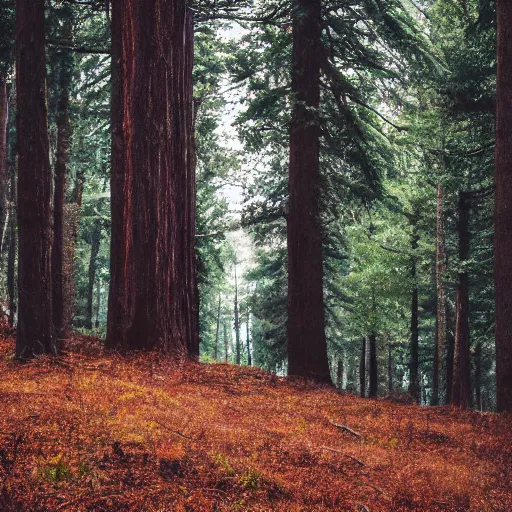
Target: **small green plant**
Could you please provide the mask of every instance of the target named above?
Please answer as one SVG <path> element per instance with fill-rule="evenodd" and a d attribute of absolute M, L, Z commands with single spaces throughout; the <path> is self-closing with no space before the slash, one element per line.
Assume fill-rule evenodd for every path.
<path fill-rule="evenodd" d="M 77 470 L 77 473 L 80 478 L 83 478 L 89 476 L 93 473 L 93 471 L 92 467 L 88 465 L 89 464 L 83 462 L 79 462 Z"/>
<path fill-rule="evenodd" d="M 221 466 L 227 474 L 231 477 L 236 475 L 236 473 L 232 467 L 229 463 L 227 459 L 223 454 L 220 453 L 215 456 L 215 462 Z"/>
<path fill-rule="evenodd" d="M 73 472 L 71 467 L 61 452 L 56 457 L 52 458 L 47 464 L 39 469 L 38 474 L 39 478 L 52 482 L 59 483 L 57 482 L 69 481 L 73 476 Z"/>
<path fill-rule="evenodd" d="M 248 489 L 255 490 L 260 486 L 262 478 L 259 473 L 251 469 L 249 469 L 247 473 L 246 473 L 240 478 L 240 482 Z"/>

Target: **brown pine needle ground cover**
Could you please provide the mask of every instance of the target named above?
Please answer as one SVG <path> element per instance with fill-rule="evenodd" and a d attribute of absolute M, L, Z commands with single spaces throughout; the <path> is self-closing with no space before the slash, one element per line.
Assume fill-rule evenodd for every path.
<path fill-rule="evenodd" d="M 430 409 L 340 395 L 330 389 L 288 381 L 254 369 L 225 365 L 174 364 L 150 354 L 126 358 L 103 353 L 97 340 L 76 336 L 66 355 L 55 362 L 45 357 L 24 365 L 12 362 L 13 340 L 4 336 L 0 341 L 0 511 L 273 511 L 325 511 L 455 510 L 512 511 L 512 418 L 442 408 Z"/>

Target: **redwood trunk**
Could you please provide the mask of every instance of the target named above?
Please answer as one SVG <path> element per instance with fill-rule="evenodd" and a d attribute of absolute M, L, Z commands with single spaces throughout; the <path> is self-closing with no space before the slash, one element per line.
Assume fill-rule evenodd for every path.
<path fill-rule="evenodd" d="M 9 210 L 8 209 L 9 180 L 7 164 L 7 131 L 9 112 L 9 106 L 7 85 L 4 79 L 0 77 L 0 256 L 3 254 L 5 235 Z"/>
<path fill-rule="evenodd" d="M 16 0 L 16 69 L 17 103 L 18 177 L 18 214 L 19 260 L 18 284 L 19 306 L 16 351 L 17 358 L 25 359 L 37 354 L 56 354 L 56 345 L 53 325 L 51 256 L 53 239 L 52 176 L 49 159 L 49 146 L 45 92 L 46 87 L 45 36 L 44 0 Z"/>
<path fill-rule="evenodd" d="M 444 280 L 444 274 L 446 269 L 445 260 L 444 239 L 443 200 L 443 187 L 439 184 L 437 187 L 436 230 L 436 341 L 434 349 L 433 380 L 433 385 L 431 405 L 436 406 L 440 403 L 440 393 L 444 395 L 445 389 L 444 377 L 446 373 L 445 362 L 446 340 L 446 294 Z"/>
<path fill-rule="evenodd" d="M 322 251 L 322 239 L 319 215 L 319 134 L 318 111 L 320 96 L 321 30 L 321 0 L 294 0 L 293 8 L 292 91 L 294 95 L 290 137 L 289 194 L 289 208 L 287 220 L 288 262 L 288 318 L 287 327 L 288 349 L 288 373 L 322 382 L 331 383 L 327 352 L 324 321 Z"/>
<path fill-rule="evenodd" d="M 170 352 L 197 356 L 199 351 L 197 285 L 195 275 L 195 156 L 193 152 L 193 108 L 192 95 L 193 27 L 184 0 L 118 0 L 113 2 L 112 29 L 113 88 L 112 93 L 112 177 L 111 182 L 112 204 L 111 277 L 107 328 L 107 346 L 125 350 L 158 348 Z"/>
<path fill-rule="evenodd" d="M 497 85 L 497 103 L 495 173 L 495 253 L 496 315 L 496 326 L 495 330 L 496 342 L 497 409 L 501 412 L 512 411 L 512 249 L 512 87 L 512 3 L 506 0 L 496 0 L 497 14 L 498 40 L 497 62 L 498 66 Z"/>
<path fill-rule="evenodd" d="M 55 166 L 54 215 L 54 236 L 52 258 L 53 286 L 53 316 L 55 329 L 58 339 L 65 339 L 69 332 L 71 318 L 66 313 L 71 297 L 67 296 L 69 275 L 69 271 L 65 265 L 65 246 L 69 241 L 65 235 L 65 222 L 69 222 L 65 217 L 65 204 L 66 184 L 70 153 L 70 144 L 71 128 L 69 116 L 70 91 L 71 83 L 71 57 L 68 53 L 60 56 L 59 86 L 56 123 L 57 127 L 57 150 Z M 68 27 L 67 33 L 69 38 L 70 27 Z M 65 23 L 70 24 L 69 19 Z"/>
<path fill-rule="evenodd" d="M 469 301 L 469 279 L 467 271 L 463 268 L 458 277 L 458 284 L 456 298 L 456 322 L 454 356 L 451 402 L 457 406 L 465 408 L 469 407 L 471 402 L 470 359 Z M 468 193 L 461 191 L 459 195 L 459 217 L 458 224 L 459 246 L 459 255 L 460 265 L 464 265 L 469 257 L 470 238 L 469 229 L 470 202 Z"/>

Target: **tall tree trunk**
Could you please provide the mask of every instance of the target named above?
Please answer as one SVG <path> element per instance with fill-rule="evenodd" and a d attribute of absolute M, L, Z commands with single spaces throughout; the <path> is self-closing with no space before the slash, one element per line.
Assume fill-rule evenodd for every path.
<path fill-rule="evenodd" d="M 8 208 L 9 192 L 9 179 L 7 162 L 8 154 L 7 134 L 9 111 L 8 89 L 4 78 L 0 77 L 0 256 L 3 255 L 4 245 L 9 212 Z"/>
<path fill-rule="evenodd" d="M 248 366 L 252 366 L 252 358 L 250 342 L 250 311 L 248 307 L 247 311 L 246 332 L 246 342 L 248 358 Z"/>
<path fill-rule="evenodd" d="M 418 302 L 418 294 L 417 257 L 416 252 L 418 247 L 419 237 L 417 230 L 417 218 L 414 214 L 411 220 L 412 224 L 411 247 L 412 252 L 411 263 L 411 275 L 413 286 L 411 305 L 410 352 L 410 357 L 409 368 L 410 372 L 409 387 L 408 391 L 415 401 L 419 403 L 420 397 L 419 372 L 419 325 Z"/>
<path fill-rule="evenodd" d="M 218 308 L 217 314 L 216 333 L 215 337 L 214 356 L 214 360 L 217 361 L 218 359 L 219 337 L 220 332 L 221 312 L 221 294 L 219 291 Z"/>
<path fill-rule="evenodd" d="M 497 86 L 496 150 L 495 157 L 495 248 L 496 326 L 495 330 L 496 346 L 497 408 L 499 412 L 512 411 L 512 245 L 512 76 L 512 3 L 506 0 L 496 0 L 498 37 L 497 61 L 498 65 Z"/>
<path fill-rule="evenodd" d="M 16 187 L 16 174 L 14 169 L 12 169 L 10 188 L 10 202 L 9 225 L 9 239 L 8 252 L 7 275 L 7 283 L 9 303 L 9 316 L 8 320 L 10 328 L 15 326 L 17 309 L 16 292 L 16 278 L 15 274 L 16 270 L 17 239 L 16 234 L 16 200 L 17 196 Z"/>
<path fill-rule="evenodd" d="M 70 327 L 74 318 L 76 289 L 74 277 L 75 257 L 75 249 L 78 237 L 80 214 L 82 205 L 84 182 L 84 171 L 78 170 L 69 202 L 64 205 L 64 215 L 65 221 L 63 256 L 63 285 L 65 289 L 64 313 L 63 311 L 64 324 Z"/>
<path fill-rule="evenodd" d="M 319 130 L 318 111 L 320 95 L 321 31 L 321 0 L 293 0 L 293 11 L 292 91 L 294 95 L 290 135 L 289 198 L 289 209 L 287 219 L 288 268 L 288 318 L 287 327 L 288 349 L 288 374 L 311 378 L 321 382 L 331 383 L 326 344 L 323 296 L 322 238 L 319 214 L 319 190 L 320 186 L 319 165 Z"/>
<path fill-rule="evenodd" d="M 456 298 L 456 321 L 454 357 L 451 403 L 454 405 L 465 408 L 471 405 L 470 353 L 469 306 L 469 279 L 467 270 L 463 267 L 458 276 L 458 284 Z M 458 224 L 459 246 L 459 265 L 464 266 L 469 257 L 470 237 L 469 228 L 470 200 L 468 192 L 460 191 L 459 196 L 459 215 Z"/>
<path fill-rule="evenodd" d="M 88 329 L 93 329 L 92 317 L 93 319 L 93 306 L 94 288 L 96 276 L 98 255 L 101 243 L 101 222 L 98 218 L 94 224 L 91 234 L 90 240 L 91 250 L 88 273 L 87 307 L 85 327 Z"/>
<path fill-rule="evenodd" d="M 376 340 L 376 336 L 373 332 L 369 337 L 369 398 L 376 398 L 378 393 L 378 368 L 377 363 Z"/>
<path fill-rule="evenodd" d="M 481 366 L 482 360 L 482 347 L 480 342 L 476 345 L 474 354 L 475 362 L 475 380 L 474 378 L 475 386 L 475 403 L 477 410 L 482 411 L 481 388 L 481 380 L 482 370 Z"/>
<path fill-rule="evenodd" d="M 446 343 L 446 294 L 444 280 L 444 274 L 446 269 L 445 260 L 444 239 L 443 200 L 443 188 L 441 184 L 437 185 L 436 230 L 436 341 L 434 351 L 433 378 L 433 388 L 432 392 L 431 405 L 436 406 L 440 404 L 440 395 L 445 393 L 445 381 L 444 377 L 446 373 L 445 357 Z"/>
<path fill-rule="evenodd" d="M 72 56 L 69 51 L 65 50 L 59 57 L 59 72 L 57 114 L 56 122 L 57 128 L 57 150 L 55 166 L 54 211 L 54 236 L 52 254 L 53 291 L 53 316 L 56 335 L 59 340 L 63 340 L 68 336 L 71 318 L 65 313 L 71 298 L 67 296 L 69 276 L 66 275 L 67 270 L 64 259 L 65 244 L 69 242 L 65 237 L 65 222 L 69 219 L 64 219 L 65 211 L 65 200 L 67 175 L 70 156 L 70 148 L 71 126 L 69 116 L 70 93 L 72 74 Z M 71 39 L 71 17 L 65 16 L 63 34 L 66 39 Z"/>
<path fill-rule="evenodd" d="M 197 285 L 195 274 L 195 159 L 193 148 L 193 109 L 192 86 L 193 44 L 192 16 L 187 12 L 185 0 L 119 0 L 113 3 L 112 18 L 112 53 L 113 79 L 112 102 L 112 202 L 111 277 L 106 346 L 123 350 L 159 348 L 167 352 L 187 354 L 194 357 L 199 355 Z"/>
<path fill-rule="evenodd" d="M 240 328 L 239 315 L 238 292 L 237 267 L 236 262 L 235 263 L 235 286 L 234 309 L 234 324 L 236 344 L 236 364 L 240 366 L 241 360 L 241 351 Z"/>
<path fill-rule="evenodd" d="M 362 340 L 359 371 L 360 395 L 364 399 L 366 395 L 366 351 L 367 353 L 366 344 L 367 342 L 366 337 L 363 337 Z"/>
<path fill-rule="evenodd" d="M 16 0 L 16 68 L 17 102 L 18 178 L 18 221 L 19 243 L 19 267 L 18 284 L 19 306 L 16 351 L 17 358 L 25 359 L 37 354 L 56 354 L 56 343 L 53 324 L 51 256 L 53 239 L 52 178 L 49 159 L 49 145 L 45 91 L 46 81 L 44 0 Z"/>
<path fill-rule="evenodd" d="M 455 338 L 454 334 L 455 328 L 455 319 L 447 315 L 447 319 L 453 327 L 447 330 L 446 362 L 446 388 L 445 405 L 452 404 L 453 371 L 454 363 L 454 354 Z"/>

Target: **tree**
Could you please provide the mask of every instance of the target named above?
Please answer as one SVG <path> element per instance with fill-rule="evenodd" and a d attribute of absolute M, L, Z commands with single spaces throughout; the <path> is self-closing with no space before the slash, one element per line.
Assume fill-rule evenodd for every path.
<path fill-rule="evenodd" d="M 498 64 L 497 91 L 496 145 L 495 154 L 495 253 L 496 319 L 495 337 L 496 341 L 497 411 L 512 411 L 512 268 L 510 262 L 512 258 L 512 209 L 511 205 L 512 189 L 512 4 L 504 0 L 496 0 L 498 39 L 497 60 Z"/>
<path fill-rule="evenodd" d="M 175 1 L 159 0 L 127 2 L 120 0 L 112 4 L 112 59 L 113 63 L 112 102 L 112 176 L 111 183 L 112 203 L 111 278 L 106 346 L 126 350 L 159 348 L 169 352 L 185 353 L 195 357 L 199 351 L 194 242 L 195 232 L 195 159 L 192 148 L 193 114 L 192 88 L 193 36 L 192 19 L 183 0 Z"/>
<path fill-rule="evenodd" d="M 18 283 L 19 303 L 19 312 L 16 345 L 16 356 L 20 359 L 25 359 L 37 354 L 57 354 L 53 323 L 52 296 L 51 254 L 53 240 L 52 177 L 49 158 L 49 145 L 45 91 L 46 87 L 44 0 L 16 0 L 16 74 L 17 96 L 18 184 L 19 271 Z"/>
<path fill-rule="evenodd" d="M 8 205 L 9 179 L 7 167 L 7 131 L 9 112 L 8 90 L 5 78 L 0 75 L 0 255 L 3 251 L 3 247 L 5 238 L 5 233 L 8 216 Z"/>
<path fill-rule="evenodd" d="M 470 206 L 470 195 L 464 191 L 459 191 L 459 214 L 458 224 L 459 240 L 459 257 L 462 268 L 459 272 L 456 300 L 456 322 L 454 356 L 453 375 L 451 401 L 454 405 L 466 408 L 471 405 L 470 353 L 469 301 L 469 278 L 467 270 L 464 266 L 469 258 L 470 240 L 469 226 Z"/>
<path fill-rule="evenodd" d="M 294 94 L 290 134 L 289 199 L 287 222 L 288 268 L 288 321 L 287 325 L 288 347 L 288 374 L 311 378 L 321 382 L 331 383 L 327 352 L 323 295 L 322 233 L 320 219 L 319 137 L 320 131 L 318 115 L 320 96 L 320 64 L 322 57 L 321 32 L 321 0 L 295 0 L 293 7 L 292 90 Z"/>
<path fill-rule="evenodd" d="M 53 293 L 53 315 L 56 334 L 59 340 L 67 337 L 72 319 L 69 305 L 74 298 L 69 294 L 69 281 L 72 277 L 73 265 L 66 265 L 65 256 L 65 245 L 71 241 L 66 239 L 65 234 L 66 223 L 73 221 L 65 217 L 65 201 L 68 169 L 70 158 L 70 140 L 71 136 L 70 109 L 70 96 L 73 68 L 73 58 L 71 52 L 66 49 L 61 49 L 58 53 L 56 61 L 58 73 L 57 110 L 56 120 L 57 130 L 57 146 L 55 164 L 54 204 L 54 237 L 52 255 Z M 62 37 L 71 41 L 73 19 L 70 5 L 65 5 L 62 9 Z"/>

